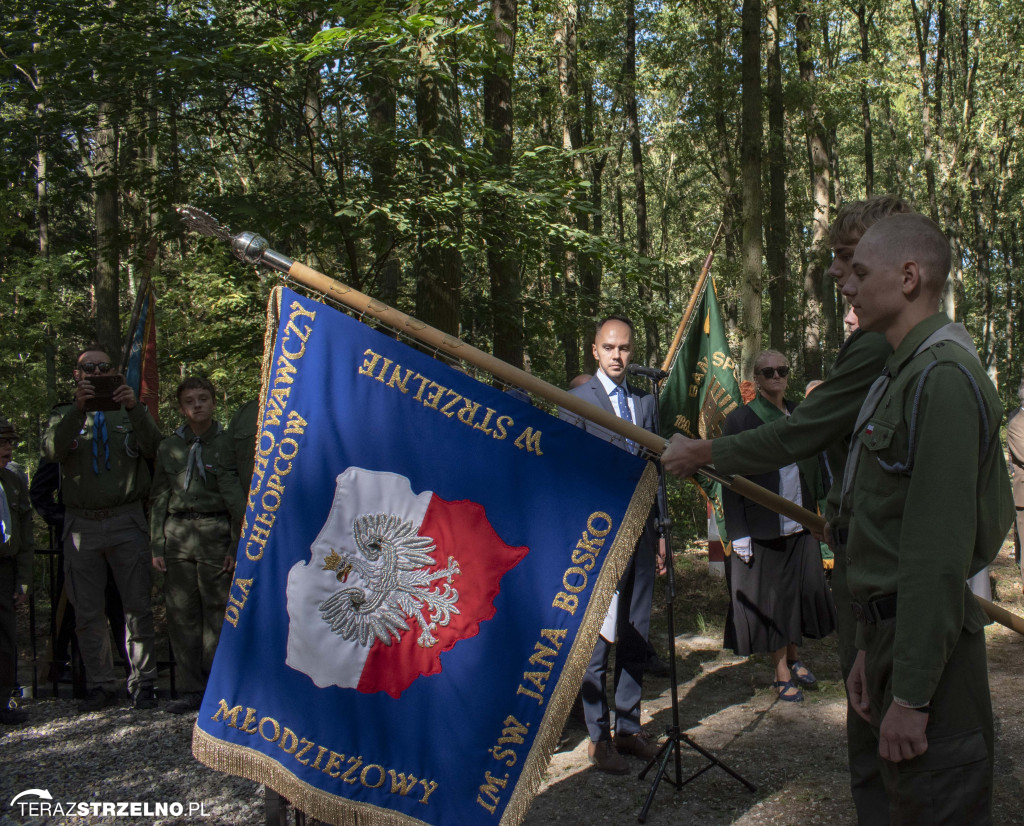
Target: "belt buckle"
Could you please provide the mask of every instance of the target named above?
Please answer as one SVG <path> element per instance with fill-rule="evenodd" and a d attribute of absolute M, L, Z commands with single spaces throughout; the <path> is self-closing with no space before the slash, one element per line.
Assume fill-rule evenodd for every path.
<path fill-rule="evenodd" d="M 866 606 L 864 604 L 857 602 L 853 602 L 852 605 L 853 612 L 856 619 L 866 625 L 874 624 L 875 619 L 870 609 L 870 605 Z"/>

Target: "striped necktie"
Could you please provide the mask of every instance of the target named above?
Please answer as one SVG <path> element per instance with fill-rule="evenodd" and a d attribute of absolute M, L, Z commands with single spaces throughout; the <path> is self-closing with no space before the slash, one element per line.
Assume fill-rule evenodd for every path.
<path fill-rule="evenodd" d="M 635 423 L 629 406 L 625 388 L 621 384 L 613 390 L 613 395 L 617 397 L 618 413 L 619 417 L 631 423 Z M 637 446 L 634 441 L 626 439 L 627 448 L 631 453 L 636 454 L 637 450 Z"/>

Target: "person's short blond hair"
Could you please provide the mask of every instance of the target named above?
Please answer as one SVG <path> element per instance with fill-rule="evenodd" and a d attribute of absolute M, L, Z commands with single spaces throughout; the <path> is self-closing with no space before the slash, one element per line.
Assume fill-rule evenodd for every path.
<path fill-rule="evenodd" d="M 845 244 L 857 243 L 868 228 L 881 219 L 891 215 L 916 213 L 916 209 L 908 202 L 896 196 L 886 194 L 852 202 L 842 207 L 829 229 L 829 243 L 832 248 Z"/>
<path fill-rule="evenodd" d="M 932 293 L 941 291 L 948 277 L 951 264 L 951 249 L 947 238 L 938 225 L 926 216 L 917 213 L 888 215 L 870 228 L 870 243 L 881 245 L 886 257 L 895 261 L 912 258 L 918 264 L 923 287 Z"/>

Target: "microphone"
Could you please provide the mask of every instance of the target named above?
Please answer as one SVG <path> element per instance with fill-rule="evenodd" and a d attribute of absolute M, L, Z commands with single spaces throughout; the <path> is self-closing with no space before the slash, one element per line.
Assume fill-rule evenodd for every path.
<path fill-rule="evenodd" d="M 645 377 L 657 382 L 662 380 L 668 377 L 669 373 L 661 369 L 650 367 L 635 363 L 630 363 L 627 367 L 627 371 L 632 375 L 637 375 Z"/>

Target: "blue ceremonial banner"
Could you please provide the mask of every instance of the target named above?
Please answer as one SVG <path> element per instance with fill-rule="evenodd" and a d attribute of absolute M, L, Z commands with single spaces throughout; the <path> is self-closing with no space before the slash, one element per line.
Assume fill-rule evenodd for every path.
<path fill-rule="evenodd" d="M 576 694 L 613 592 L 649 513 L 658 481 L 651 463 L 395 340 L 323 304 L 279 287 L 271 298 L 255 468 L 225 623 L 193 738 L 193 753 L 210 767 L 268 784 L 309 815 L 333 824 L 428 824 L 448 826 L 520 823 L 528 809 Z"/>

